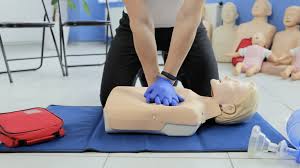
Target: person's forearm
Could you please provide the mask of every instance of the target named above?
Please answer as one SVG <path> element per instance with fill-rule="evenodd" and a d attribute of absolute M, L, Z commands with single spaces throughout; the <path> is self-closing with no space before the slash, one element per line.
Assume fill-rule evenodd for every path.
<path fill-rule="evenodd" d="M 202 17 L 202 13 L 201 9 L 204 4 L 203 0 L 185 0 L 185 1 L 182 7 L 177 16 L 176 23 L 173 32 L 167 61 L 166 62 L 164 70 L 165 71 L 172 74 L 172 75 L 177 76 L 177 74 L 192 45 L 195 38 L 197 29 L 200 23 Z"/>
<path fill-rule="evenodd" d="M 131 25 L 133 33 L 134 42 L 135 48 L 136 51 L 143 68 L 148 84 L 149 85 L 150 85 L 154 82 L 155 82 L 156 77 L 159 73 L 159 70 L 157 58 L 157 50 L 154 33 L 154 29 L 152 25 L 150 25 L 142 23 L 137 23 L 137 25 Z"/>
<path fill-rule="evenodd" d="M 158 63 L 157 58 L 157 50 L 154 32 L 154 25 L 150 16 L 149 11 L 147 11 L 145 0 L 124 0 L 125 5 L 128 12 L 129 17 L 130 21 L 130 26 L 133 33 L 134 45 L 138 56 L 143 68 L 148 84 L 149 86 L 155 81 L 156 77 L 159 73 Z"/>

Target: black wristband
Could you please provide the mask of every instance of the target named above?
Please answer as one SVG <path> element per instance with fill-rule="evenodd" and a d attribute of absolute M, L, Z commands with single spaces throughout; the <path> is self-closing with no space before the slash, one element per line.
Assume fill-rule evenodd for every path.
<path fill-rule="evenodd" d="M 173 81 L 177 81 L 177 77 L 176 77 L 169 73 L 165 71 L 162 71 L 161 74 L 167 78 Z"/>

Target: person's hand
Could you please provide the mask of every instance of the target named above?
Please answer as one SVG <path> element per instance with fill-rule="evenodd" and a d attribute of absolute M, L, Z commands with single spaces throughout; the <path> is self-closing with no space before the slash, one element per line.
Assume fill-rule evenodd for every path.
<path fill-rule="evenodd" d="M 184 100 L 181 96 L 176 93 L 175 89 L 170 80 L 167 79 L 159 76 L 156 80 L 146 91 L 144 95 L 145 98 L 147 103 L 151 103 L 162 104 L 166 106 L 175 106 L 184 101 Z"/>

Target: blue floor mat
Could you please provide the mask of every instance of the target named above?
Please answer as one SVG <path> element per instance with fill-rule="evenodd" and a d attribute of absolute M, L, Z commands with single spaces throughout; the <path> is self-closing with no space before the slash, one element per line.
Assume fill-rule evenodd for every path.
<path fill-rule="evenodd" d="M 160 135 L 138 134 L 106 134 L 104 128 L 104 121 L 102 115 L 102 107 L 49 106 L 48 109 L 63 119 L 65 123 L 64 127 L 67 134 L 63 137 L 50 142 L 25 147 L 11 148 L 7 148 L 0 144 L 0 152 L 84 152 L 88 151 L 105 152 L 181 152 L 227 152 L 238 151 L 242 152 L 247 151 L 249 137 L 253 126 L 256 125 L 260 125 L 262 130 L 274 143 L 278 143 L 285 138 L 266 121 L 257 113 L 252 119 L 242 124 L 231 125 L 227 126 L 215 124 L 213 121 L 208 121 L 199 128 L 195 135 L 188 137 L 171 137 Z"/>

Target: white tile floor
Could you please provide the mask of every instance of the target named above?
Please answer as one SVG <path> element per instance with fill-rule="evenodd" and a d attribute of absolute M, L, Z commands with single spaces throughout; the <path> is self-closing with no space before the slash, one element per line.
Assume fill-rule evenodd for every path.
<path fill-rule="evenodd" d="M 108 154 L 102 153 L 59 154 L 35 154 L 0 154 L 0 167 L 14 168 L 25 167 L 37 168 L 42 167 L 49 167 L 53 168 L 68 167 L 76 168 L 83 167 L 87 168 L 98 167 L 112 168 L 123 167 L 184 167 L 249 168 L 300 168 L 292 159 L 279 159 L 271 155 L 265 155 L 258 158 L 248 158 L 247 153 L 133 153 Z M 51 104 L 68 105 L 99 105 L 99 89 L 103 67 L 94 67 L 76 68 L 70 69 L 70 77 L 62 77 L 57 59 L 47 59 L 43 68 L 35 72 L 13 73 L 14 84 L 9 84 L 8 79 L 6 75 L 0 75 L 0 112 L 3 112 L 39 106 L 46 107 Z M 300 108 L 300 82 L 294 82 L 287 80 L 283 80 L 277 77 L 259 74 L 251 78 L 239 77 L 242 80 L 254 80 L 257 84 L 260 92 L 260 97 L 259 112 L 277 129 L 286 137 L 285 128 L 286 120 L 293 111 Z M 39 56 L 39 45 L 24 45 L 22 46 L 7 46 L 7 51 L 8 57 L 13 58 Z M 103 45 L 95 43 L 96 44 L 87 44 L 73 45 L 69 47 L 71 53 L 96 52 L 103 52 Z M 104 61 L 104 57 L 79 58 L 72 59 L 72 63 L 91 63 Z M 219 64 L 220 76 L 231 75 L 231 66 L 228 64 Z M 12 63 L 11 66 L 20 67 L 30 66 L 37 62 L 29 61 L 22 63 Z M 0 70 L 4 69 L 2 55 L 0 55 Z M 45 55 L 52 55 L 55 53 L 51 50 L 47 50 Z"/>

